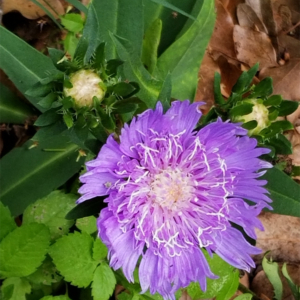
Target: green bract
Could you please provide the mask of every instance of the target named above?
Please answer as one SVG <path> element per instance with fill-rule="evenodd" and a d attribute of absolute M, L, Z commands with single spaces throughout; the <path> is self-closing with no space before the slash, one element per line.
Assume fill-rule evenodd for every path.
<path fill-rule="evenodd" d="M 288 155 L 292 153 L 292 148 L 291 144 L 283 134 L 284 131 L 293 129 L 293 125 L 289 121 L 276 119 L 279 117 L 286 116 L 297 110 L 298 103 L 293 101 L 283 100 L 281 95 L 271 95 L 273 91 L 272 79 L 269 77 L 265 78 L 256 85 L 252 85 L 252 81 L 258 70 L 258 63 L 247 71 L 243 72 L 233 87 L 230 97 L 226 100 L 222 96 L 220 87 L 221 83 L 221 78 L 219 73 L 215 73 L 214 92 L 215 104 L 208 113 L 200 120 L 203 126 L 219 117 L 225 120 L 229 119 L 235 122 L 242 122 L 244 128 L 248 130 L 248 134 L 257 138 L 259 143 L 271 148 L 272 151 L 271 155 L 280 154 Z"/>

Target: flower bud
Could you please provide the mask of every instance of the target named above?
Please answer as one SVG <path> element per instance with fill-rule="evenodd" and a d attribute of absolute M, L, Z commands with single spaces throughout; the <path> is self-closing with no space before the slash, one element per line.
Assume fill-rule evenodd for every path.
<path fill-rule="evenodd" d="M 71 74 L 70 79 L 72 86 L 71 88 L 64 88 L 64 93 L 66 97 L 71 96 L 75 101 L 76 106 L 79 107 L 89 106 L 89 107 L 93 105 L 93 97 L 97 97 L 101 101 L 105 95 L 105 91 L 99 85 L 102 81 L 98 74 L 91 70 L 81 70 Z"/>
<path fill-rule="evenodd" d="M 252 121 L 257 121 L 257 125 L 254 129 L 250 130 L 249 131 L 249 136 L 259 134 L 259 132 L 270 125 L 269 116 L 269 112 L 266 106 L 262 104 L 259 100 L 255 99 L 251 99 L 253 100 L 247 100 L 247 102 L 253 104 L 252 111 L 251 113 L 246 115 L 240 116 L 235 118 L 235 121 L 241 121 L 245 123 Z"/>

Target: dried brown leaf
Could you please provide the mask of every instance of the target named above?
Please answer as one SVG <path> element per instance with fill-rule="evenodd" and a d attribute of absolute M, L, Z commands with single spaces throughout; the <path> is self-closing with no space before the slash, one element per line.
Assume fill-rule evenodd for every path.
<path fill-rule="evenodd" d="M 253 29 L 257 28 L 258 30 L 259 31 L 266 32 L 266 29 L 264 25 L 257 15 L 251 7 L 244 3 L 240 4 L 239 4 L 237 8 L 237 15 L 238 21 L 240 26 L 244 27 L 248 27 Z"/>
<path fill-rule="evenodd" d="M 237 59 L 251 66 L 258 62 L 260 69 L 270 67 L 278 66 L 276 59 L 276 53 L 273 47 L 270 39 L 268 35 L 263 32 L 254 31 L 250 28 L 242 27 L 235 24 L 233 32 L 233 38 L 237 55 Z"/>
<path fill-rule="evenodd" d="M 288 54 L 289 53 L 290 58 L 300 58 L 300 40 L 297 39 L 293 37 L 286 35 L 280 35 L 279 38 L 279 45 L 282 52 L 285 50 Z"/>
<path fill-rule="evenodd" d="M 206 104 L 200 108 L 203 109 L 204 113 L 206 113 L 214 103 L 214 92 L 213 88 L 214 76 L 215 72 L 219 72 L 220 74 L 220 70 L 217 63 L 211 58 L 210 54 L 206 50 L 198 75 L 199 79 L 197 91 L 195 99 L 195 101 L 204 101 Z"/>
<path fill-rule="evenodd" d="M 294 263 L 300 263 L 300 218 L 290 216 L 275 214 L 269 212 L 265 212 L 258 216 L 263 225 L 265 230 L 263 231 L 256 230 L 257 236 L 256 246 L 262 250 L 262 254 L 270 250 L 272 251 L 272 257 L 274 261 L 278 261 Z M 255 256 L 255 261 L 260 262 L 264 254 L 259 255 Z"/>
<path fill-rule="evenodd" d="M 210 51 L 216 51 L 221 53 L 230 58 L 236 59 L 236 56 L 232 36 L 234 24 L 230 15 L 221 2 L 217 0 L 216 3 L 217 15 L 217 19 L 215 24 L 214 31 L 209 44 Z"/>
<path fill-rule="evenodd" d="M 259 79 L 262 79 L 266 77 L 272 77 L 274 90 L 273 91 L 274 94 L 281 94 L 284 99 L 295 100 L 300 100 L 300 86 L 299 82 L 300 74 L 300 59 L 292 59 L 283 66 L 276 68 L 266 68 L 262 69 L 259 75 Z"/>
<path fill-rule="evenodd" d="M 25 18 L 30 19 L 37 19 L 45 15 L 47 15 L 46 14 L 43 9 L 42 9 L 29 0 L 3 0 L 3 14 L 5 14 L 12 11 L 19 11 Z M 46 8 L 57 18 L 65 12 L 62 3 L 58 0 L 37 0 Z"/>

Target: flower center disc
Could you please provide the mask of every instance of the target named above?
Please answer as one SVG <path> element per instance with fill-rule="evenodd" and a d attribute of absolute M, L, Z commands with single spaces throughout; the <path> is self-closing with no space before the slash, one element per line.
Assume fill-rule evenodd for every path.
<path fill-rule="evenodd" d="M 192 179 L 185 173 L 178 169 L 173 169 L 169 168 L 163 171 L 158 174 L 154 175 L 151 185 L 151 189 L 149 195 L 154 202 L 158 204 L 163 208 L 169 209 L 173 211 L 186 207 L 190 201 L 192 197 L 192 193 L 194 189 Z"/>

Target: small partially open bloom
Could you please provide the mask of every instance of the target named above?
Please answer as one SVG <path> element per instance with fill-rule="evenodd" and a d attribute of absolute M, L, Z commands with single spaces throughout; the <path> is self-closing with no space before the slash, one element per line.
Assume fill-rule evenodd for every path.
<path fill-rule="evenodd" d="M 115 269 L 121 268 L 129 281 L 133 281 L 133 272 L 139 260 L 139 278 L 143 293 L 149 288 L 151 293 L 159 292 L 164 298 L 174 299 L 174 293 L 178 288 L 188 286 L 191 281 L 198 281 L 202 289 L 206 290 L 206 277 L 215 278 L 203 254 L 203 248 L 210 253 L 215 252 L 230 264 L 238 268 L 248 270 L 255 264 L 249 255 L 261 252 L 246 241 L 241 232 L 233 227 L 232 223 L 240 225 L 250 237 L 255 238 L 255 227 L 263 229 L 257 217 L 263 207 L 271 207 L 266 203 L 272 201 L 266 196 L 267 190 L 262 187 L 267 181 L 257 179 L 266 171 L 259 171 L 272 165 L 258 158 L 262 154 L 269 153 L 269 149 L 257 148 L 256 140 L 247 136 L 247 131 L 239 125 L 219 120 L 206 126 L 197 132 L 194 129 L 201 115 L 197 103 L 175 101 L 164 115 L 161 103 L 158 103 L 155 110 L 147 110 L 122 129 L 119 143 L 110 136 L 100 152 L 97 158 L 87 163 L 87 171 L 80 179 L 84 183 L 79 192 L 83 194 L 78 203 L 97 196 L 109 195 L 106 199 L 108 206 L 101 211 L 98 221 L 99 236 L 108 247 L 111 266 Z M 243 200 L 250 200 L 252 205 Z"/>

